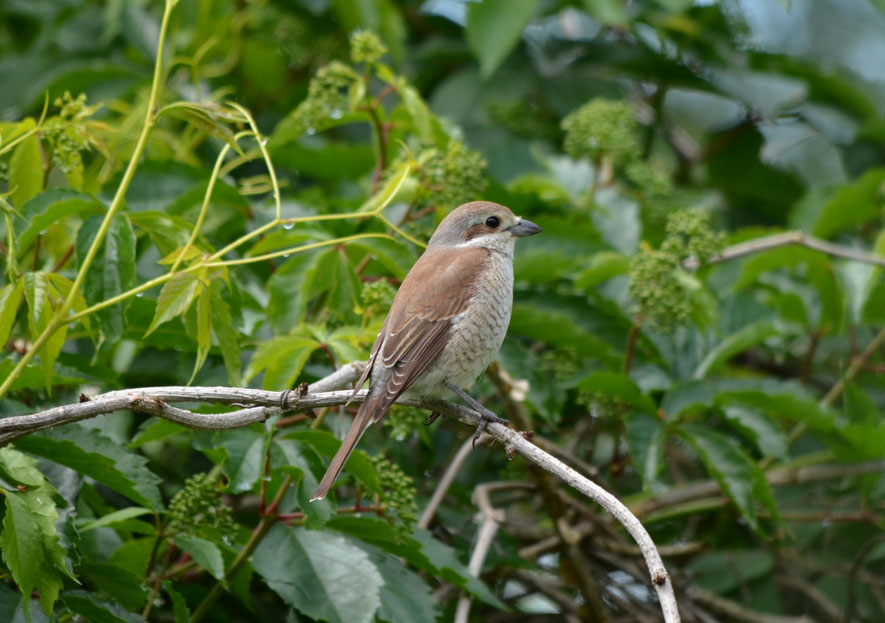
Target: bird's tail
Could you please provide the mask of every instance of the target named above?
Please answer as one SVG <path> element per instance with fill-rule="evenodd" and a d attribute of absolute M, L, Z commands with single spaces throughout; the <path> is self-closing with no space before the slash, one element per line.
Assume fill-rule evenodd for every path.
<path fill-rule="evenodd" d="M 373 421 L 377 421 L 380 417 L 373 417 L 379 409 L 388 410 L 382 406 L 385 392 L 378 392 L 377 396 L 369 395 L 361 405 L 349 429 L 316 490 L 310 500 L 311 502 L 325 498 L 344 466 L 364 432 Z"/>

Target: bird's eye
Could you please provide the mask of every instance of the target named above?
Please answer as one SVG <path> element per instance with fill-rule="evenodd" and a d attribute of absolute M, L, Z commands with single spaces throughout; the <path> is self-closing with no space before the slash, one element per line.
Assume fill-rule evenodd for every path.
<path fill-rule="evenodd" d="M 485 221 L 485 225 L 491 228 L 496 228 L 499 226 L 500 222 L 499 218 L 495 216 L 489 216 Z"/>

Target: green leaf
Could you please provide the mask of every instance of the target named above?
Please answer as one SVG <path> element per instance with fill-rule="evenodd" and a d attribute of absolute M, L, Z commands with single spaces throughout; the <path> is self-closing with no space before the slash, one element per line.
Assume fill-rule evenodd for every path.
<path fill-rule="evenodd" d="M 228 456 L 223 465 L 224 474 L 230 479 L 229 489 L 233 493 L 242 493 L 251 489 L 257 482 L 263 472 L 265 455 L 265 433 L 256 426 L 251 427 L 221 431 L 213 436 L 212 447 L 223 448 Z"/>
<path fill-rule="evenodd" d="M 336 252 L 331 249 L 322 249 L 296 255 L 287 260 L 271 277 L 268 282 L 270 297 L 267 307 L 267 314 L 276 333 L 285 333 L 302 322 L 306 316 L 308 304 L 312 298 L 329 287 L 329 280 L 322 269 L 327 263 L 331 254 Z"/>
<path fill-rule="evenodd" d="M 164 284 L 158 299 L 154 317 L 144 337 L 146 337 L 160 325 L 185 312 L 193 301 L 197 294 L 200 281 L 193 273 L 183 272 L 175 275 Z"/>
<path fill-rule="evenodd" d="M 104 213 L 105 207 L 99 200 L 92 196 L 66 189 L 53 189 L 42 193 L 26 203 L 22 208 L 22 217 L 16 220 L 17 240 L 18 248 L 20 252 L 28 250 L 38 235 L 54 224 L 72 215 L 81 216 L 95 214 L 99 215 Z"/>
<path fill-rule="evenodd" d="M 604 251 L 592 255 L 589 264 L 575 277 L 575 287 L 584 290 L 588 290 L 616 276 L 629 273 L 630 258 L 618 252 Z"/>
<path fill-rule="evenodd" d="M 404 559 L 412 565 L 455 585 L 487 604 L 499 609 L 506 610 L 506 605 L 494 595 L 482 581 L 471 574 L 465 565 L 459 559 L 454 549 L 435 539 L 426 530 L 416 529 L 411 538 L 403 539 L 401 533 L 390 523 L 379 518 L 338 516 L 329 520 L 327 526 L 351 535 Z"/>
<path fill-rule="evenodd" d="M 263 371 L 265 374 L 262 386 L 266 389 L 281 390 L 293 387 L 309 357 L 320 345 L 316 340 L 297 336 L 278 336 L 263 343 L 253 357 L 246 370 L 245 377 L 247 381 Z"/>
<path fill-rule="evenodd" d="M 595 17 L 604 24 L 611 26 L 625 26 L 628 21 L 623 0 L 584 0 L 583 3 L 587 12 Z"/>
<path fill-rule="evenodd" d="M 676 429 L 677 434 L 691 446 L 705 465 L 708 471 L 735 505 L 753 530 L 763 534 L 756 511 L 756 501 L 760 502 L 776 515 L 777 511 L 770 488 L 762 471 L 734 440 L 723 434 L 705 427 L 694 425 L 682 425 Z"/>
<path fill-rule="evenodd" d="M 210 316 L 211 332 L 220 349 L 230 384 L 234 386 L 241 386 L 241 352 L 239 344 L 239 334 L 234 326 L 229 305 L 221 293 L 221 284 L 217 281 L 213 281 L 211 288 L 211 295 Z"/>
<path fill-rule="evenodd" d="M 166 115 L 186 121 L 201 130 L 224 141 L 238 153 L 243 156 L 243 151 L 235 139 L 234 133 L 227 124 L 241 123 L 245 122 L 245 118 L 238 112 L 211 101 L 197 102 L 178 101 L 163 107 L 156 117 Z"/>
<path fill-rule="evenodd" d="M 9 160 L 9 187 L 11 191 L 10 197 L 13 204 L 18 207 L 23 207 L 26 202 L 36 195 L 43 189 L 44 179 L 44 171 L 41 153 L 40 141 L 35 134 L 31 134 L 16 146 Z"/>
<path fill-rule="evenodd" d="M 723 413 L 730 424 L 740 431 L 747 438 L 752 441 L 763 455 L 785 460 L 788 455 L 788 445 L 786 437 L 771 417 L 759 409 L 750 409 L 739 406 L 728 406 L 723 409 Z"/>
<path fill-rule="evenodd" d="M 107 514 L 95 520 L 90 521 L 78 527 L 79 533 L 84 533 L 102 527 L 111 527 L 121 522 L 140 516 L 151 513 L 151 510 L 143 507 L 128 507 Z"/>
<path fill-rule="evenodd" d="M 96 430 L 72 425 L 65 428 L 39 432 L 16 440 L 15 445 L 20 449 L 68 467 L 95 480 L 129 499 L 154 510 L 163 507 L 157 486 L 161 480 L 147 468 L 147 458 L 131 453 Z"/>
<path fill-rule="evenodd" d="M 169 596 L 172 603 L 172 609 L 175 623 L 190 623 L 191 619 L 191 612 L 183 595 L 175 590 L 171 582 L 166 581 L 163 584 L 164 589 Z"/>
<path fill-rule="evenodd" d="M 377 473 L 366 453 L 357 448 L 348 459 L 344 466 L 344 470 L 358 480 L 362 486 L 373 492 L 380 492 L 380 485 Z M 316 450 L 320 454 L 327 457 L 333 457 L 342 442 L 332 434 L 326 431 L 314 430 L 295 430 L 284 435 L 281 439 L 290 439 L 305 443 Z"/>
<path fill-rule="evenodd" d="M 648 414 L 655 414 L 657 409 L 653 400 L 642 392 L 628 375 L 610 372 L 593 372 L 578 383 L 581 388 L 598 393 L 630 405 Z"/>
<path fill-rule="evenodd" d="M 665 430 L 663 422 L 657 417 L 636 413 L 627 413 L 625 421 L 626 440 L 630 450 L 630 454 L 642 479 L 644 489 L 648 488 L 656 479 L 664 464 L 664 452 Z"/>
<path fill-rule="evenodd" d="M 65 577 L 77 581 L 69 569 L 64 549 L 60 546 L 55 524 L 58 517 L 54 498 L 57 494 L 55 488 L 44 479 L 38 486 L 28 486 L 25 491 L 0 489 L 5 501 L 5 513 L 3 519 L 3 530 L 0 536 L 0 549 L 5 564 L 22 593 L 29 596 L 35 589 L 39 591 L 41 604 L 45 612 L 51 613 Z M 25 457 L 11 448 L 2 448 L 3 461 L 7 470 L 29 479 L 34 480 L 36 460 Z M 26 614 L 30 603 L 26 602 Z"/>
<path fill-rule="evenodd" d="M 225 575 L 225 567 L 221 552 L 217 545 L 209 540 L 189 535 L 179 534 L 174 537 L 175 544 L 182 550 L 189 554 L 194 561 L 209 572 L 213 577 L 226 586 Z"/>
<path fill-rule="evenodd" d="M 713 348 L 707 354 L 698 366 L 693 375 L 693 379 L 703 379 L 711 369 L 726 362 L 734 356 L 760 343 L 769 337 L 783 332 L 782 328 L 778 327 L 772 321 L 763 320 L 746 326 L 722 340 Z"/>
<path fill-rule="evenodd" d="M 487 79 L 508 55 L 517 43 L 536 10 L 537 0 L 485 0 L 479 3 L 469 3 L 467 11 L 467 27 L 466 36 L 471 49 L 480 62 L 480 74 Z"/>
<path fill-rule="evenodd" d="M 91 305 L 108 300 L 134 287 L 135 281 L 136 237 L 126 214 L 119 214 L 113 218 L 103 241 L 84 279 L 83 290 L 86 302 Z M 123 311 L 126 307 L 126 302 L 98 311 L 103 334 L 108 341 L 114 342 L 122 336 L 124 328 Z M 104 218 L 97 215 L 87 219 L 80 228 L 77 237 L 76 249 L 78 259 L 81 264 L 93 242 Z"/>
<path fill-rule="evenodd" d="M 885 168 L 868 169 L 856 180 L 850 184 L 839 188 L 822 207 L 814 222 L 811 233 L 816 236 L 827 238 L 848 229 L 855 228 L 879 217 L 881 213 L 881 188 L 885 180 Z"/>
<path fill-rule="evenodd" d="M 370 623 L 380 605 L 380 591 L 384 581 L 379 571 L 364 552 L 344 537 L 326 532 L 312 531 L 275 524 L 251 557 L 254 569 L 284 601 L 307 616 L 332 623 Z"/>
<path fill-rule="evenodd" d="M 174 422 L 159 418 L 153 418 L 145 423 L 141 431 L 128 445 L 129 449 L 136 449 L 147 443 L 163 440 L 176 434 L 191 431 L 188 428 Z"/>
<path fill-rule="evenodd" d="M 193 224 L 180 217 L 161 212 L 147 210 L 149 211 L 134 212 L 129 214 L 129 219 L 134 226 L 149 235 L 162 256 L 166 256 L 185 245 L 190 236 Z"/>
<path fill-rule="evenodd" d="M 147 620 L 142 616 L 128 611 L 119 604 L 97 599 L 95 595 L 86 591 L 67 591 L 62 597 L 65 604 L 71 611 L 81 616 L 90 623 L 143 623 Z"/>
<path fill-rule="evenodd" d="M 148 597 L 148 588 L 143 585 L 141 577 L 122 567 L 114 564 L 93 562 L 84 562 L 78 569 L 79 574 L 87 580 L 93 586 L 110 596 L 130 610 L 139 610 L 143 608 Z M 141 539 L 133 542 L 142 547 L 146 544 L 150 547 L 151 539 Z"/>
<path fill-rule="evenodd" d="M 358 543 L 359 547 L 368 555 L 370 560 L 380 572 L 384 582 L 380 592 L 381 604 L 377 614 L 379 619 L 388 623 L 434 623 L 438 615 L 438 608 L 427 584 L 416 574 L 407 568 L 399 559 L 376 547 L 363 543 Z"/>
<path fill-rule="evenodd" d="M 715 552 L 702 554 L 690 562 L 688 566 L 699 585 L 715 593 L 723 595 L 754 582 L 763 581 L 775 566 L 775 560 L 771 553 L 764 551 L 731 551 L 719 549 Z"/>
<path fill-rule="evenodd" d="M 187 384 L 190 385 L 207 358 L 211 344 L 211 290 L 203 285 L 200 288 L 200 292 L 197 302 L 197 353 L 192 374 Z"/>
<path fill-rule="evenodd" d="M 335 504 L 329 498 L 311 503 L 310 499 L 325 471 L 325 466 L 319 456 L 313 448 L 307 444 L 296 440 L 283 438 L 274 440 L 270 448 L 271 469 L 282 469 L 291 474 L 293 469 L 297 471 L 297 478 L 296 495 L 299 507 L 305 514 L 305 526 L 309 529 L 321 529 L 329 518 L 335 514 Z"/>

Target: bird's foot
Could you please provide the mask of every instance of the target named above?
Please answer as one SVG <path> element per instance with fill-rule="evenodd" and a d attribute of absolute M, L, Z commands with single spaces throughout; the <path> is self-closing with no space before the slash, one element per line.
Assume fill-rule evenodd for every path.
<path fill-rule="evenodd" d="M 436 411 L 432 411 L 425 421 L 424 425 L 428 426 L 434 423 L 437 419 L 441 417 L 446 417 L 441 413 Z"/>
<path fill-rule="evenodd" d="M 447 381 L 444 384 L 456 394 L 467 402 L 480 415 L 480 421 L 474 434 L 473 439 L 474 446 L 489 422 L 505 425 L 509 424 L 509 421 L 500 417 L 488 409 L 457 386 Z"/>

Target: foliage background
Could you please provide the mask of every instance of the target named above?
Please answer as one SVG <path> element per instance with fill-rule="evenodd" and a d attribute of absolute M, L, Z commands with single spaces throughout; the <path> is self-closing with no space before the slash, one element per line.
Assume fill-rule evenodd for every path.
<path fill-rule="evenodd" d="M 0 409 L 5 416 L 31 413 L 112 389 L 154 385 L 251 385 L 282 390 L 365 356 L 398 284 L 440 218 L 463 200 L 496 200 L 544 226 L 545 234 L 519 243 L 512 327 L 495 369 L 473 387 L 473 394 L 627 502 L 661 545 L 686 621 L 881 621 L 885 615 L 885 423 L 885 281 L 875 259 L 885 256 L 885 18 L 880 1 L 492 0 L 181 1 L 173 2 L 9 0 L 0 5 L 0 164 L 5 187 L 0 305 Z M 661 617 L 637 553 L 609 516 L 496 447 L 472 452 L 427 530 L 413 525 L 468 432 L 453 424 L 419 425 L 426 414 L 399 407 L 386 424 L 367 434 L 330 501 L 305 503 L 350 418 L 343 409 L 215 433 L 193 431 L 136 413 L 118 413 L 19 438 L 0 450 L 2 507 L 0 621 L 449 621 L 461 589 L 472 598 L 471 621 L 656 621 Z M 478 581 L 465 569 L 478 528 L 472 493 L 481 482 L 505 517 Z M 861 253 L 858 262 L 783 243 L 717 262 L 716 249 L 795 229 Z M 162 32 L 164 56 L 154 72 Z"/>

